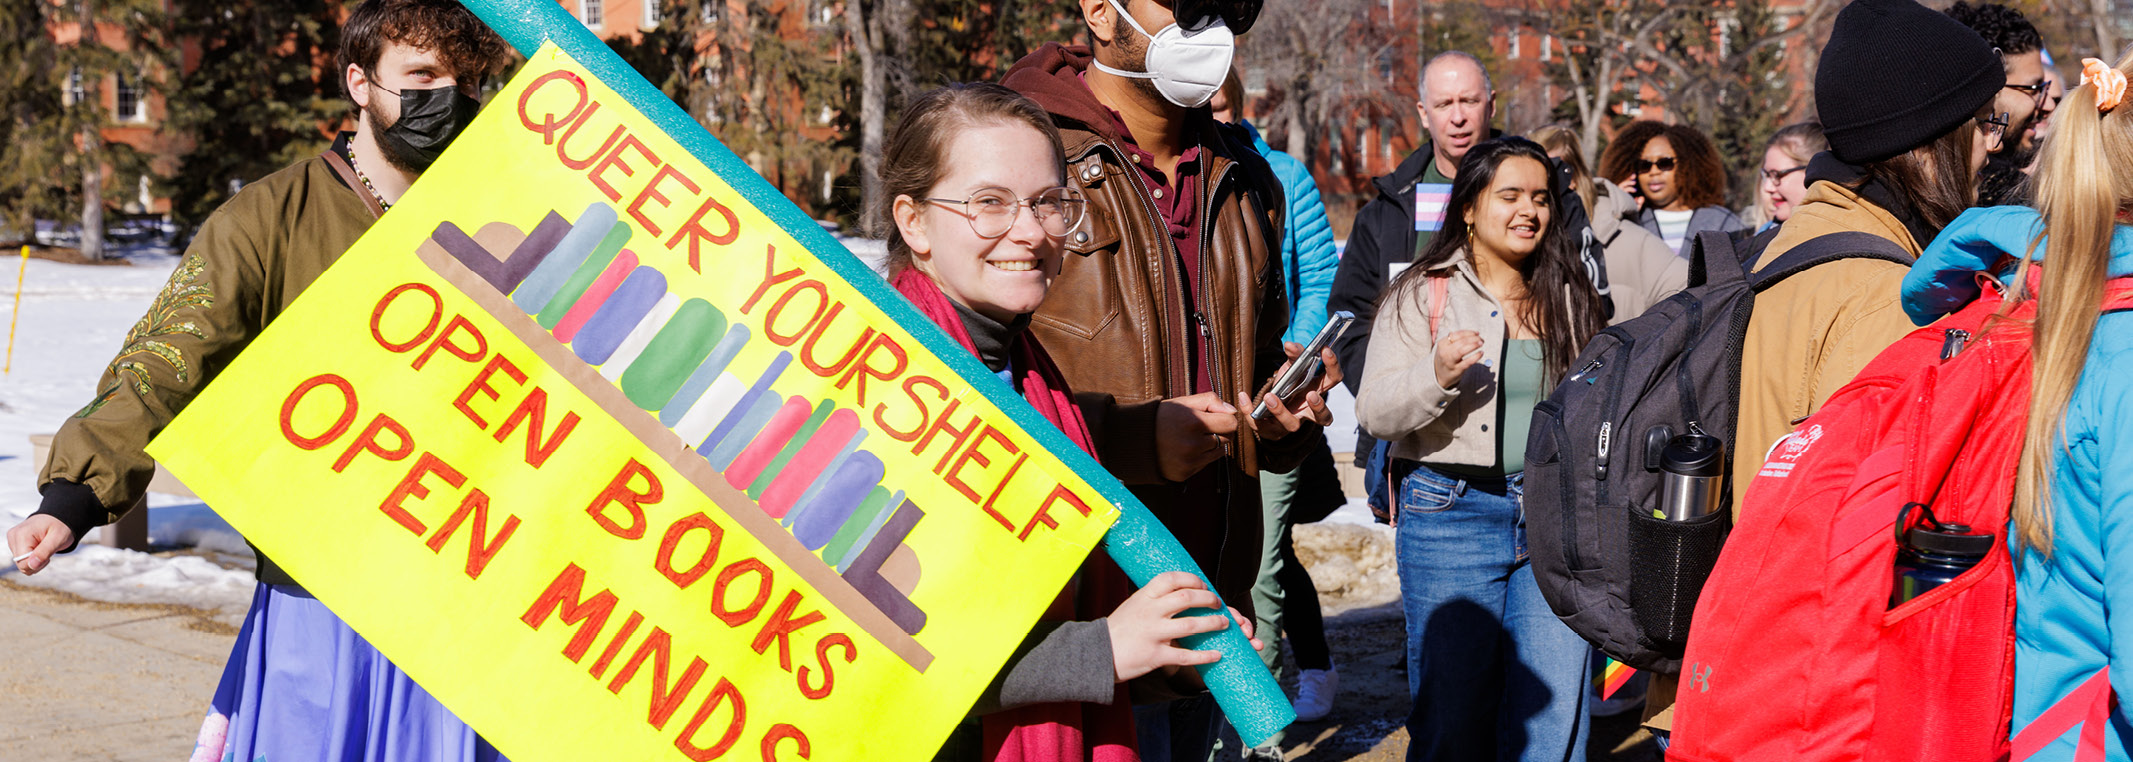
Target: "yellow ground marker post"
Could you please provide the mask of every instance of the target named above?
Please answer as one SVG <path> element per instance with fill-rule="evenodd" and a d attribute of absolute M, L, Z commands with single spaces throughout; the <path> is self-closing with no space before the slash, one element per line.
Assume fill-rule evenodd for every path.
<path fill-rule="evenodd" d="M 20 264 L 18 268 L 18 280 L 14 298 L 14 305 L 11 314 L 8 344 L 4 365 L 0 365 L 0 375 L 11 374 L 12 352 L 17 325 L 19 321 L 19 311 L 23 286 L 26 279 L 26 265 L 28 257 L 28 247 L 25 243 L 20 250 Z"/>

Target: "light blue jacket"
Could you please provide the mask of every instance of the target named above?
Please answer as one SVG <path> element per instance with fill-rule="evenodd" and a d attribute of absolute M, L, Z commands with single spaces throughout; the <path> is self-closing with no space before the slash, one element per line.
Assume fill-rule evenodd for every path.
<path fill-rule="evenodd" d="M 2016 665 L 2012 729 L 2017 734 L 2103 667 L 2109 666 L 2112 687 L 2122 701 L 2133 699 L 2133 312 L 2104 314 L 2093 333 L 2086 363 L 2062 422 L 2066 447 L 2054 464 L 2051 497 L 2054 543 L 2051 555 L 2012 544 L 2017 562 Z M 1965 282 L 1965 274 L 1978 269 L 1976 224 L 2026 222 L 2000 213 L 1996 219 L 1967 214 L 1949 227 L 1921 259 L 1905 285 L 1906 304 L 1940 284 Z M 2106 740 L 2107 759 L 2129 760 L 2127 743 L 2133 740 L 2126 705 L 2114 709 Z M 2133 276 L 2133 229 L 2122 225 L 2112 242 L 2111 277 Z M 2072 760 L 2078 728 L 2042 750 L 2033 760 Z M 1941 243 L 1967 239 L 1973 243 L 1969 255 Z M 2017 233 L 2033 235 L 2034 226 Z"/>
<path fill-rule="evenodd" d="M 1255 150 L 1266 159 L 1282 184 L 1288 207 L 1288 218 L 1281 253 L 1287 293 L 1291 295 L 1289 326 L 1283 338 L 1286 342 L 1308 343 L 1328 319 L 1327 303 L 1340 261 L 1319 189 L 1304 162 L 1286 153 L 1272 149 L 1249 121 L 1240 121 L 1252 136 Z"/>

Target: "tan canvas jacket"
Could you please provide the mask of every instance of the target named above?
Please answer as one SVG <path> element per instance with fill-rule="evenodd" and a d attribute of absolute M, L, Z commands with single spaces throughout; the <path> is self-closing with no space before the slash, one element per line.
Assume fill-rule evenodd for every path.
<path fill-rule="evenodd" d="M 1772 444 L 1791 430 L 1795 422 L 1809 416 L 1882 350 L 1916 328 L 1900 307 L 1900 286 L 1908 267 L 1884 261 L 1856 259 L 1826 264 L 1794 276 L 1758 295 L 1743 349 L 1740 405 L 1733 456 L 1733 504 L 1735 508 Z M 1818 181 L 1754 266 L 1760 270 L 1800 243 L 1828 233 L 1858 231 L 1886 238 L 1916 257 L 1922 247 L 1896 217 L 1838 184 Z"/>

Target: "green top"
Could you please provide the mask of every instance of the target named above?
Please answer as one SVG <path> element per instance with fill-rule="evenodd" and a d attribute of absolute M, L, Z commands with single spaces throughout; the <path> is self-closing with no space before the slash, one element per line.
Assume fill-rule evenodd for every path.
<path fill-rule="evenodd" d="M 1495 479 L 1522 472 L 1533 410 L 1550 390 L 1545 383 L 1544 351 L 1540 340 L 1536 339 L 1506 340 L 1498 371 L 1496 420 L 1492 425 L 1496 434 L 1496 466 L 1431 464 L 1431 468 L 1463 479 Z"/>
<path fill-rule="evenodd" d="M 1505 474 L 1522 472 L 1533 410 L 1549 391 L 1545 386 L 1542 344 L 1538 339 L 1507 340 L 1500 372 L 1500 402 L 1498 406 L 1500 431 L 1498 460 Z"/>

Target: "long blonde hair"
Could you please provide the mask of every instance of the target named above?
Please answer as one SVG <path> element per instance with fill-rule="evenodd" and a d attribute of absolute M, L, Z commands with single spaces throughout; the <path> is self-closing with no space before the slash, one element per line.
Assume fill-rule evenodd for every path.
<path fill-rule="evenodd" d="M 2042 270 L 2032 344 L 2032 391 L 2012 514 L 2017 535 L 2024 544 L 2049 555 L 2054 544 L 2050 492 L 2055 456 L 2064 446 L 2063 417 L 2084 367 L 2104 295 L 2115 216 L 2133 204 L 2133 102 L 2102 113 L 2096 107 L 2096 86 L 2085 85 L 2067 93 L 2052 135 L 2045 141 L 2036 178 L 2036 204 L 2047 226 L 2046 263 Z M 2016 283 L 2024 283 L 2033 256 L 2025 252 Z M 2133 75 L 2133 54 L 2128 54 L 2114 68 Z"/>

